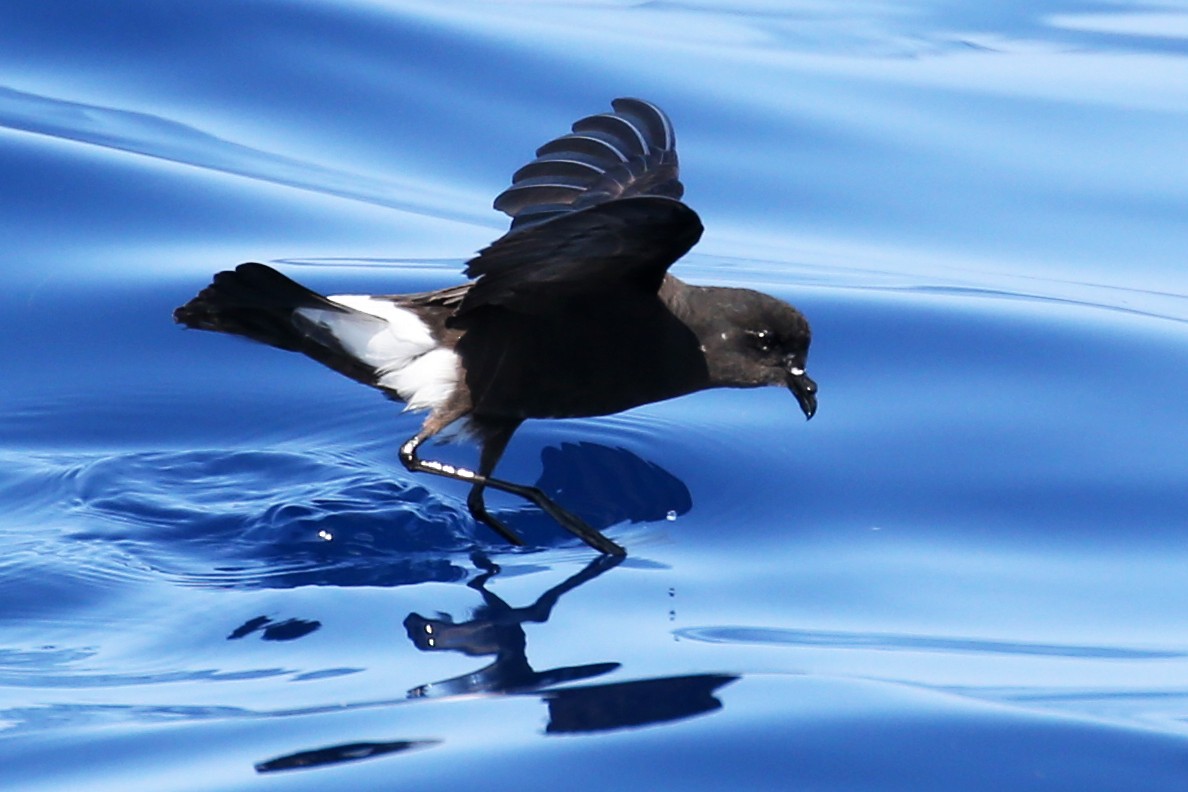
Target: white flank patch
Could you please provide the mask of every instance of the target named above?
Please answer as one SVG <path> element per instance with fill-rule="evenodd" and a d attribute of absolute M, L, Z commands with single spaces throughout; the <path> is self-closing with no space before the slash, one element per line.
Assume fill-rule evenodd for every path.
<path fill-rule="evenodd" d="M 457 380 L 457 358 L 453 350 L 438 348 L 421 355 L 402 367 L 383 372 L 379 379 L 379 384 L 397 392 L 407 403 L 407 409 L 417 410 L 433 408 L 446 401 L 454 390 Z"/>
<path fill-rule="evenodd" d="M 390 302 L 364 295 L 332 295 L 328 299 L 358 313 L 346 313 L 308 308 L 297 309 L 297 313 L 329 331 L 349 354 L 377 370 L 377 384 L 396 393 L 407 405 L 407 409 L 429 409 L 441 404 L 452 394 L 457 381 L 457 357 L 452 350 L 438 347 L 426 325 L 411 311 L 401 308 Z"/>

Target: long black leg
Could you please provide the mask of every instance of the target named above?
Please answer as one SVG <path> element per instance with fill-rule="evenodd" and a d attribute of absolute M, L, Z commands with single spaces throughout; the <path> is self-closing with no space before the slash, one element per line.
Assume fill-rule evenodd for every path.
<path fill-rule="evenodd" d="M 476 521 L 483 522 L 502 534 L 515 534 L 502 521 L 495 517 L 487 510 L 484 499 L 486 484 L 519 423 L 513 423 L 496 428 L 485 427 L 480 442 L 480 457 L 476 480 L 468 493 L 467 506 Z"/>
<path fill-rule="evenodd" d="M 511 426 L 487 433 L 482 449 L 479 472 L 434 461 L 420 459 L 416 452 L 418 447 L 431 433 L 423 431 L 402 444 L 399 454 L 400 460 L 409 471 L 426 472 L 473 484 L 467 500 L 468 507 L 475 519 L 486 524 L 512 544 L 523 545 L 522 539 L 488 512 L 483 501 L 483 491 L 488 487 L 519 496 L 535 504 L 565 528 L 591 547 L 605 554 L 621 556 L 626 554 L 625 550 L 579 518 L 558 505 L 537 488 L 496 479 L 490 476 L 517 425 Z"/>
<path fill-rule="evenodd" d="M 461 468 L 430 460 L 422 460 L 416 454 L 417 447 L 427 438 L 419 433 L 402 445 L 399 452 L 399 459 L 409 471 L 431 473 L 456 480 L 470 482 L 474 485 L 468 500 L 468 506 L 475 519 L 484 523 L 501 535 L 505 540 L 514 545 L 521 546 L 525 544 L 522 538 L 487 512 L 481 501 L 481 485 L 492 483 L 485 477 L 466 468 Z M 476 489 L 480 492 L 478 511 L 472 502 Z"/>

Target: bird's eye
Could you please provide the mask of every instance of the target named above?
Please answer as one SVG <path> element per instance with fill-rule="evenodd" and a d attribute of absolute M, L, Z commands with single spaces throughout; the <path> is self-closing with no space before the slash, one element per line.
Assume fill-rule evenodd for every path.
<path fill-rule="evenodd" d="M 759 351 L 764 353 L 772 351 L 775 347 L 776 343 L 775 335 L 769 330 L 760 330 L 758 331 L 747 331 L 747 334 L 753 347 Z"/>

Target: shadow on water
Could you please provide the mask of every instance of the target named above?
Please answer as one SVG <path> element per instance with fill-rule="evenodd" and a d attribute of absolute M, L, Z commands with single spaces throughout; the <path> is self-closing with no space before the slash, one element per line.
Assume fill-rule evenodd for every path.
<path fill-rule="evenodd" d="M 82 525 L 61 539 L 112 548 L 112 559 L 136 559 L 137 563 L 189 585 L 226 588 L 288 588 L 302 586 L 396 586 L 462 580 L 468 572 L 457 561 L 470 551 L 511 552 L 484 528 L 476 526 L 461 503 L 426 488 L 418 480 L 347 457 L 320 452 L 198 450 L 179 452 L 130 452 L 83 461 L 45 458 L 35 472 L 23 474 L 22 491 L 33 494 L 32 509 L 49 502 L 64 503 Z M 599 530 L 617 525 L 671 519 L 693 507 L 688 488 L 670 473 L 624 449 L 583 442 L 544 448 L 541 455 L 543 471 L 535 485 L 573 509 Z M 528 541 L 528 553 L 557 547 L 571 540 L 548 516 L 530 508 L 516 508 L 509 519 Z"/>
<path fill-rule="evenodd" d="M 534 485 L 585 519 L 587 523 L 600 531 L 624 523 L 638 524 L 673 519 L 688 512 L 692 507 L 692 496 L 687 486 L 669 471 L 625 449 L 591 442 L 563 442 L 556 446 L 544 447 L 541 452 L 542 473 Z M 568 537 L 551 518 L 533 507 L 516 510 L 511 519 L 512 524 L 531 546 L 549 547 Z"/>
<path fill-rule="evenodd" d="M 544 591 L 530 605 L 514 607 L 488 589 L 487 585 L 500 571 L 499 566 L 477 550 L 470 559 L 481 572 L 466 584 L 480 595 L 482 602 L 464 622 L 444 615 L 432 619 L 411 612 L 403 622 L 410 641 L 423 652 L 456 652 L 469 657 L 494 657 L 490 663 L 470 673 L 418 686 L 408 692 L 406 702 L 464 697 L 507 695 L 538 698 L 548 709 L 545 734 L 597 733 L 674 722 L 717 711 L 723 706 L 714 692 L 739 678 L 724 674 L 698 674 L 559 688 L 555 686 L 608 674 L 621 666 L 616 662 L 601 662 L 536 671 L 529 661 L 524 623 L 547 623 L 561 597 L 605 574 L 623 561 L 621 557 L 600 556 L 562 582 Z M 446 743 L 444 738 L 354 742 L 302 750 L 255 764 L 259 773 L 306 768 L 370 758 Z M 235 632 L 258 629 L 268 620 L 255 619 Z"/>

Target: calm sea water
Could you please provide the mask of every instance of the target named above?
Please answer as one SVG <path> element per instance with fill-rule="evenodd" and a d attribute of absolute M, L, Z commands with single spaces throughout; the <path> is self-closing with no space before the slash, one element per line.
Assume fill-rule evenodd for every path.
<path fill-rule="evenodd" d="M 71 2 L 16 0 L 0 4 L 0 526 L 0 787 L 13 790 L 498 789 L 1178 790 L 1188 785 L 1188 113 L 1188 6 L 1178 2 L 683 2 Z M 460 486 L 405 474 L 394 451 L 419 423 L 377 395 L 291 354 L 173 326 L 169 315 L 216 271 L 247 259 L 269 261 L 319 290 L 404 292 L 457 283 L 462 262 L 506 227 L 488 203 L 536 146 L 618 95 L 641 95 L 666 107 L 677 126 L 688 198 L 708 227 L 702 243 L 675 271 L 690 281 L 760 287 L 796 303 L 812 320 L 821 410 L 807 425 L 787 392 L 709 392 L 603 419 L 526 424 L 500 469 L 507 478 L 538 483 L 633 551 L 622 564 L 598 559 L 522 503 L 493 499 L 531 544 L 513 553 L 468 520 Z M 440 451 L 457 462 L 473 459 L 465 444 Z"/>

